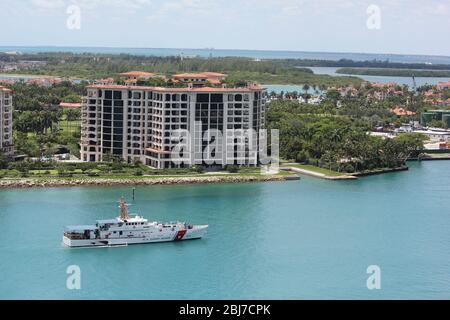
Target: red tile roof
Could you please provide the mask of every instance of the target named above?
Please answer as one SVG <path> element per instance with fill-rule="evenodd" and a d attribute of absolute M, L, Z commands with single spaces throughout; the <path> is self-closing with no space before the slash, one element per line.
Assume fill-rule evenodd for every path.
<path fill-rule="evenodd" d="M 1 86 L 0 87 L 0 91 L 7 92 L 11 92 L 11 90 L 5 87 Z"/>
<path fill-rule="evenodd" d="M 120 73 L 120 76 L 127 77 L 151 77 L 156 75 L 153 73 L 144 72 L 140 71 L 129 71 L 131 72 Z"/>
<path fill-rule="evenodd" d="M 173 75 L 173 78 L 177 79 L 190 78 L 197 78 L 206 79 L 210 81 L 213 80 L 219 80 L 219 79 L 227 77 L 227 75 L 222 73 L 210 72 L 202 72 L 200 73 L 185 73 L 177 74 Z"/>
<path fill-rule="evenodd" d="M 69 103 L 61 102 L 59 106 L 62 108 L 81 108 L 82 106 L 82 104 L 80 103 Z"/>
<path fill-rule="evenodd" d="M 403 107 L 397 106 L 391 109 L 390 110 L 390 111 L 398 116 L 409 116 L 416 115 L 416 113 L 411 111 L 405 110 Z"/>
<path fill-rule="evenodd" d="M 158 87 L 144 86 L 137 86 L 115 85 L 91 85 L 86 88 L 97 89 L 125 90 L 145 90 L 149 91 L 170 92 L 200 92 L 210 93 L 216 92 L 220 93 L 233 92 L 252 92 L 266 89 L 258 85 L 255 85 L 243 88 L 216 88 L 210 87 L 188 88 L 189 87 L 181 88 Z"/>
<path fill-rule="evenodd" d="M 450 81 L 446 81 L 448 82 L 440 82 L 437 84 L 437 88 L 439 89 L 443 89 L 449 87 L 450 87 Z"/>
<path fill-rule="evenodd" d="M 227 77 L 227 74 L 215 72 L 202 72 L 203 74 L 214 77 Z"/>
<path fill-rule="evenodd" d="M 208 75 L 207 75 L 203 73 L 184 73 L 180 74 L 177 74 L 173 75 L 173 78 L 208 78 Z"/>
<path fill-rule="evenodd" d="M 371 82 L 373 83 L 370 83 L 372 87 L 382 88 L 389 87 L 394 87 L 398 85 L 394 82 L 384 83 L 375 82 Z"/>

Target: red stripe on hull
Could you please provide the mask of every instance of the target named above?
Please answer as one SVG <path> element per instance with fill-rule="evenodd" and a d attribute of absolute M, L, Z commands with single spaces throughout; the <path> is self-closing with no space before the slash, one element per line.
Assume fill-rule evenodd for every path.
<path fill-rule="evenodd" d="M 178 241 L 182 240 L 185 235 L 187 232 L 187 230 L 182 230 L 178 231 L 176 236 L 174 240 L 177 241 Z"/>

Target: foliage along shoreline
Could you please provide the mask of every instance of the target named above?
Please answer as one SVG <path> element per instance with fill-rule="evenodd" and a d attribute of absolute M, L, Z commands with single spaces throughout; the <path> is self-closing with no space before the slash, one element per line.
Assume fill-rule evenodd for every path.
<path fill-rule="evenodd" d="M 432 70 L 423 70 L 401 69 L 390 69 L 382 68 L 384 69 L 372 68 L 347 68 L 340 68 L 336 70 L 336 74 L 351 75 L 357 75 L 380 76 L 403 77 L 413 77 L 411 76 L 420 77 L 433 77 L 440 78 L 438 77 L 446 78 L 450 77 L 450 70 L 438 70 L 440 71 Z"/>
<path fill-rule="evenodd" d="M 242 57 L 212 57 L 208 58 L 196 57 L 183 58 L 176 56 L 166 57 L 148 56 L 93 54 L 78 54 L 62 53 L 47 53 L 27 54 L 19 56 L 0 55 L 0 61 L 11 62 L 21 59 L 37 60 L 46 63 L 38 67 L 20 70 L 21 74 L 55 76 L 70 79 L 90 80 L 105 78 L 112 76 L 116 77 L 119 73 L 134 70 L 150 72 L 163 76 L 168 76 L 175 73 L 212 71 L 228 73 L 230 82 L 251 81 L 269 84 L 305 84 L 321 86 L 336 86 L 341 84 L 350 85 L 357 85 L 362 83 L 362 79 L 350 76 L 335 76 L 314 74 L 310 69 L 291 66 L 283 60 L 264 59 L 258 60 Z M 18 71 L 11 71 L 12 74 Z"/>

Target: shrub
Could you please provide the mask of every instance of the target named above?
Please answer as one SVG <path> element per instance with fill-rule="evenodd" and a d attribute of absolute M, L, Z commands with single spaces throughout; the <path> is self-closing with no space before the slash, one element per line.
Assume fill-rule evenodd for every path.
<path fill-rule="evenodd" d="M 119 163 L 112 163 L 111 165 L 111 169 L 114 171 L 112 172 L 121 171 L 123 170 L 123 165 Z"/>
<path fill-rule="evenodd" d="M 193 169 L 193 171 L 197 173 L 203 173 L 205 170 L 203 166 L 195 166 L 191 168 Z"/>
<path fill-rule="evenodd" d="M 349 163 L 347 163 L 342 169 L 344 172 L 351 173 L 355 172 L 355 169 L 353 165 Z"/>
<path fill-rule="evenodd" d="M 238 173 L 240 168 L 238 166 L 232 165 L 228 165 L 226 168 L 226 170 L 230 173 Z"/>
<path fill-rule="evenodd" d="M 297 153 L 296 162 L 300 163 L 304 163 L 308 162 L 308 153 L 306 151 L 302 150 Z"/>
<path fill-rule="evenodd" d="M 60 177 L 72 177 L 73 175 L 72 173 L 68 173 L 60 171 L 58 173 L 59 178 Z"/>

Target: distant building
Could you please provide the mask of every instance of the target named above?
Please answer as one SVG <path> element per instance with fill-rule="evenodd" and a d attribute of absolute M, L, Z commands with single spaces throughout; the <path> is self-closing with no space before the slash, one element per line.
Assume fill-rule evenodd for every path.
<path fill-rule="evenodd" d="M 371 86 L 375 88 L 395 88 L 397 85 L 397 83 L 393 82 L 383 83 L 375 82 L 371 82 L 370 85 Z"/>
<path fill-rule="evenodd" d="M 0 71 L 14 71 L 28 69 L 32 69 L 44 66 L 48 63 L 47 62 L 41 61 L 32 61 L 20 60 L 22 61 L 12 62 L 4 62 L 0 61 Z"/>
<path fill-rule="evenodd" d="M 443 142 L 450 141 L 450 131 L 446 130 L 415 130 L 414 133 L 419 133 L 424 135 L 433 142 L 434 141 L 439 141 Z"/>
<path fill-rule="evenodd" d="M 110 85 L 114 84 L 115 81 L 114 78 L 108 77 L 110 78 L 99 79 L 94 81 L 94 84 L 99 85 Z"/>
<path fill-rule="evenodd" d="M 58 84 L 62 82 L 63 81 L 61 78 L 57 77 L 49 77 L 46 76 L 42 77 L 38 77 L 30 79 L 29 79 L 25 82 L 29 85 L 35 85 L 43 87 L 50 87 L 56 84 Z"/>
<path fill-rule="evenodd" d="M 248 166 L 257 166 L 258 154 L 241 148 L 250 142 L 243 140 L 235 141 L 234 136 L 228 137 L 229 131 L 237 130 L 248 131 L 252 129 L 257 133 L 265 125 L 265 88 L 254 85 L 243 88 L 203 87 L 195 88 L 191 85 L 183 88 L 115 85 L 102 86 L 92 85 L 87 88 L 87 97 L 83 99 L 82 117 L 81 160 L 92 162 L 102 162 L 106 155 L 116 156 L 129 162 L 138 160 L 147 165 L 160 169 L 178 167 L 204 163 L 203 152 L 208 143 L 203 138 L 203 134 L 213 128 L 223 134 L 223 142 L 214 141 L 216 149 L 214 160 L 216 165 L 238 164 Z M 184 165 L 174 163 L 171 158 L 171 153 L 177 145 L 177 141 L 172 140 L 172 135 L 180 130 L 188 130 L 191 136 L 190 151 L 187 155 L 190 164 Z M 258 143 L 252 139 L 250 143 Z"/>
<path fill-rule="evenodd" d="M 146 80 L 154 77 L 157 76 L 153 73 L 138 71 L 129 71 L 131 72 L 127 72 L 119 74 L 120 76 L 129 80 L 137 80 L 142 79 Z"/>
<path fill-rule="evenodd" d="M 370 135 L 374 137 L 379 137 L 385 139 L 392 139 L 396 137 L 397 135 L 395 133 L 389 132 L 378 132 L 374 131 L 376 132 L 370 132 Z"/>
<path fill-rule="evenodd" d="M 13 105 L 12 91 L 4 87 L 0 86 L 0 150 L 8 156 L 12 156 L 14 154 L 12 129 L 13 123 L 12 113 Z"/>
<path fill-rule="evenodd" d="M 337 89 L 336 90 L 340 93 L 341 97 L 345 97 L 348 96 L 352 97 L 356 97 L 358 93 L 358 90 L 355 88 L 350 86 L 348 87 L 341 87 Z"/>
<path fill-rule="evenodd" d="M 306 99 L 302 96 L 299 96 L 297 99 L 298 102 L 301 103 L 306 103 L 312 105 L 320 105 L 323 99 L 321 96 L 313 96 L 308 99 Z"/>
<path fill-rule="evenodd" d="M 158 76 L 153 73 L 138 71 L 129 71 L 131 72 L 127 72 L 119 74 L 120 77 L 125 79 L 124 81 L 125 85 L 134 86 L 138 85 L 138 81 L 146 80 L 157 77 Z M 111 83 L 106 83 L 102 85 L 105 85 L 114 84 L 110 82 Z"/>
<path fill-rule="evenodd" d="M 0 80 L 0 86 L 6 86 L 4 85 L 9 86 L 14 85 L 15 81 L 13 80 L 9 80 L 4 79 Z"/>
<path fill-rule="evenodd" d="M 422 126 L 427 126 L 433 121 L 442 121 L 444 126 L 445 126 L 450 129 L 450 110 L 431 110 L 421 114 L 420 122 Z"/>
<path fill-rule="evenodd" d="M 450 149 L 450 142 L 431 142 L 433 143 L 428 143 L 424 144 L 424 149 L 427 150 L 446 150 Z"/>
<path fill-rule="evenodd" d="M 446 90 L 450 89 L 450 81 L 446 81 L 448 82 L 439 82 L 436 86 L 437 89 L 440 90 Z"/>
<path fill-rule="evenodd" d="M 390 97 L 396 96 L 400 96 L 404 95 L 402 90 L 398 90 L 398 86 L 395 82 L 383 83 L 379 83 L 375 82 L 373 83 L 369 83 L 373 90 L 368 95 L 378 100 L 383 101 Z"/>
<path fill-rule="evenodd" d="M 177 82 L 181 82 L 187 84 L 191 84 L 195 87 L 199 87 L 204 86 L 207 82 L 214 85 L 218 85 L 227 78 L 227 74 L 212 72 L 204 72 L 200 73 L 188 73 L 176 74 L 172 76 L 173 81 Z"/>
<path fill-rule="evenodd" d="M 412 116 L 416 115 L 416 113 L 405 109 L 405 108 L 400 106 L 396 106 L 393 108 L 389 110 L 396 115 L 401 117 L 404 116 Z"/>

